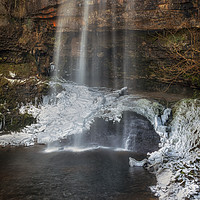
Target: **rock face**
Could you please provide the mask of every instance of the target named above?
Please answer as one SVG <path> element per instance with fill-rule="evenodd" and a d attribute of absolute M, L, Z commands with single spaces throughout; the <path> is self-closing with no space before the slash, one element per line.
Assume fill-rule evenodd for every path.
<path fill-rule="evenodd" d="M 112 23 L 116 21 L 117 29 L 123 29 L 125 23 L 129 30 L 153 30 L 175 28 L 180 28 L 199 27 L 200 23 L 199 18 L 199 0 L 160 0 L 158 1 L 146 0 L 91 0 L 88 3 L 90 8 L 89 21 L 89 29 L 97 25 L 97 29 L 101 29 L 103 27 L 112 27 Z M 74 1 L 72 0 L 65 0 L 61 1 L 55 0 L 46 0 L 44 1 L 39 0 L 35 1 L 29 1 L 27 4 L 27 14 L 32 15 L 36 20 L 47 21 L 52 24 L 56 25 L 55 20 L 56 17 L 60 16 L 68 18 L 67 29 L 69 31 L 73 31 L 78 27 L 80 27 L 83 22 L 81 18 L 83 7 L 83 1 L 79 0 Z M 58 7 L 64 5 L 62 4 L 67 4 L 68 10 L 58 12 Z"/>
<path fill-rule="evenodd" d="M 64 31 L 68 38 L 66 42 L 67 54 L 71 57 L 76 57 L 78 52 L 77 48 L 79 37 L 77 34 L 85 23 L 83 17 L 83 11 L 84 7 L 83 0 L 36 0 L 22 1 L 2 0 L 0 7 L 1 14 L 0 15 L 1 20 L 0 29 L 0 40 L 2 41 L 0 45 L 0 58 L 3 63 L 6 57 L 10 59 L 14 64 L 17 59 L 23 62 L 27 54 L 31 54 L 35 60 L 38 75 L 48 75 L 49 69 L 49 64 L 53 59 L 53 48 L 55 40 L 55 31 L 58 26 L 57 18 L 61 17 L 65 20 Z M 128 43 L 132 44 L 132 50 L 130 47 L 130 52 L 138 46 L 144 46 L 148 43 L 149 37 L 149 31 L 153 31 L 169 29 L 195 28 L 199 28 L 200 24 L 199 15 L 199 9 L 200 3 L 196 0 L 162 0 L 158 1 L 146 0 L 89 0 L 89 15 L 88 28 L 92 37 L 92 32 L 99 32 L 99 34 L 106 30 L 111 37 L 113 31 L 118 33 L 127 30 L 132 38 L 127 37 Z M 149 58 L 140 56 L 139 60 L 144 60 L 148 64 Z M 158 46 L 151 45 L 150 51 L 158 50 Z M 62 10 L 63 5 L 67 5 L 67 9 Z M 118 43 L 115 48 L 119 48 Z M 105 47 L 109 50 L 109 45 Z M 141 51 L 138 48 L 136 52 Z M 133 43 L 138 40 L 137 44 Z M 135 38 L 133 42 L 133 40 L 133 34 Z M 140 35 L 143 36 L 142 41 Z M 120 33 L 118 38 L 120 39 Z M 126 55 L 130 57 L 132 55 Z M 130 63 L 132 66 L 134 63 Z"/>
<path fill-rule="evenodd" d="M 34 118 L 27 114 L 20 114 L 19 109 L 20 105 L 29 102 L 37 102 L 41 99 L 43 94 L 47 92 L 47 85 L 42 79 L 42 75 L 47 73 L 47 66 L 49 66 L 48 54 L 46 50 L 49 45 L 44 45 L 45 40 L 41 38 L 49 39 L 45 35 L 47 31 L 40 32 L 30 17 L 26 18 L 27 14 L 25 1 L 2 0 L 0 3 L 0 50 L 0 131 L 14 131 L 18 130 L 26 125 L 34 122 Z M 43 57 L 39 57 L 38 54 L 43 55 Z"/>
<path fill-rule="evenodd" d="M 126 77 L 128 81 L 127 87 L 140 87 L 141 85 L 147 89 L 152 86 L 147 82 L 143 83 L 143 80 L 157 78 L 156 72 L 158 67 L 173 63 L 166 50 L 160 47 L 160 43 L 157 39 L 157 34 L 165 34 L 165 29 L 183 29 L 194 28 L 199 31 L 200 21 L 199 11 L 200 3 L 196 0 L 93 0 L 89 0 L 89 19 L 88 23 L 89 37 L 87 52 L 88 56 L 87 61 L 89 67 L 92 62 L 105 70 L 107 74 L 101 74 L 104 79 L 104 85 L 112 87 L 112 81 L 117 76 L 122 83 L 123 72 L 121 67 L 124 65 L 128 66 Z M 5 78 L 11 78 L 9 72 L 15 73 L 18 81 L 34 77 L 35 80 L 46 78 L 50 75 L 50 64 L 53 60 L 56 27 L 59 31 L 63 31 L 62 51 L 63 55 L 66 59 L 65 65 L 68 66 L 70 61 L 71 65 L 71 70 L 73 70 L 73 66 L 80 54 L 79 46 L 80 44 L 80 31 L 85 24 L 83 17 L 84 4 L 84 0 L 31 0 L 25 1 L 15 0 L 0 0 L 0 69 L 1 99 L 8 99 L 5 93 L 12 84 Z M 20 84 L 15 88 L 30 88 L 28 93 L 32 98 L 40 89 L 33 90 L 35 82 L 28 81 L 29 86 Z M 59 16 L 65 21 L 63 30 L 61 30 L 57 20 Z M 113 72 L 113 61 L 114 59 L 118 72 Z M 103 42 L 99 42 L 101 38 L 106 38 Z M 67 9 L 62 10 L 65 4 Z M 124 52 L 124 44 L 127 50 Z M 134 84 L 137 80 L 140 84 Z M 114 37 L 116 42 L 112 43 Z M 111 82 L 106 82 L 105 80 L 111 80 Z M 93 45 L 99 43 L 98 45 Z"/>
<path fill-rule="evenodd" d="M 112 69 L 113 57 L 113 52 L 115 52 L 114 60 L 118 69 L 117 74 L 119 81 L 122 76 L 122 65 L 128 65 L 127 77 L 132 87 L 137 85 L 133 79 L 140 82 L 146 79 L 159 79 L 159 81 L 166 81 L 156 73 L 158 67 L 171 65 L 176 61 L 169 55 L 168 50 L 163 48 L 158 40 L 158 34 L 165 35 L 166 29 L 172 29 L 176 30 L 194 28 L 199 32 L 199 27 L 200 23 L 199 16 L 199 1 L 186 0 L 182 1 L 176 0 L 167 0 L 157 1 L 147 0 L 143 1 L 139 0 L 88 0 L 89 8 L 89 18 L 87 27 L 89 36 L 87 54 L 87 66 L 92 65 L 92 59 L 96 61 L 93 64 L 101 66 L 108 73 L 101 76 L 112 79 L 116 76 Z M 40 32 L 46 32 L 46 27 L 54 33 L 55 28 L 65 33 L 62 43 L 62 53 L 66 63 L 62 68 L 71 67 L 68 71 L 72 71 L 77 59 L 80 55 L 80 31 L 86 23 L 83 18 L 84 8 L 84 1 L 78 0 L 69 0 L 57 1 L 54 0 L 50 1 L 39 1 L 29 2 L 32 9 L 28 9 L 27 12 Z M 49 51 L 53 45 L 48 45 L 49 38 L 46 44 L 48 51 L 39 53 L 40 60 L 45 60 L 48 53 L 50 62 L 52 61 L 52 51 Z M 182 76 L 178 81 L 187 86 L 191 84 L 190 80 L 186 82 Z M 62 20 L 63 29 L 58 29 L 61 27 L 56 20 L 59 16 Z M 113 84 L 111 82 L 103 84 L 105 86 Z M 123 52 L 124 44 L 126 47 L 126 52 Z M 98 41 L 102 44 L 93 45 Z M 190 39 L 184 38 L 185 39 L 188 44 Z M 102 38 L 106 38 L 104 43 L 101 40 Z M 41 62 L 42 69 L 45 62 Z M 150 84 L 146 82 L 145 87 Z M 116 42 L 113 44 L 113 39 Z"/>

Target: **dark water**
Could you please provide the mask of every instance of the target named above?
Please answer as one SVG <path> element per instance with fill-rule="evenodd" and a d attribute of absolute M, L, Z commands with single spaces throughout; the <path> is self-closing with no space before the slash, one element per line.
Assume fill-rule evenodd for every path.
<path fill-rule="evenodd" d="M 35 200 L 39 199 L 46 200 L 61 200 L 59 199 L 80 200 L 84 199 L 95 200 L 97 199 L 102 200 L 112 199 L 119 200 L 151 200 L 156 199 L 151 193 L 148 187 L 151 185 L 155 184 L 155 177 L 140 167 L 130 168 L 128 164 L 128 157 L 133 156 L 138 159 L 142 159 L 141 155 L 136 154 L 129 152 L 120 152 L 108 150 L 97 150 L 81 152 L 78 153 L 62 151 L 64 152 L 43 153 L 45 146 L 34 146 L 36 147 L 22 148 L 13 148 L 1 149 L 0 154 L 0 200 L 29 200 L 27 199 Z"/>

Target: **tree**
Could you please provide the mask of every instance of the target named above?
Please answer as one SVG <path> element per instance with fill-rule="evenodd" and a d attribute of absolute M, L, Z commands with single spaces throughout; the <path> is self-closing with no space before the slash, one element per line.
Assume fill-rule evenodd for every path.
<path fill-rule="evenodd" d="M 162 76 L 162 79 L 167 82 L 170 82 L 170 85 L 175 82 L 181 81 L 183 82 L 187 82 L 193 85 L 194 86 L 200 86 L 200 30 L 198 29 L 186 29 L 182 30 L 174 30 L 172 31 L 168 30 L 165 35 L 159 34 L 157 35 L 160 47 L 166 51 L 172 61 L 170 65 L 164 65 L 159 67 L 159 75 Z"/>

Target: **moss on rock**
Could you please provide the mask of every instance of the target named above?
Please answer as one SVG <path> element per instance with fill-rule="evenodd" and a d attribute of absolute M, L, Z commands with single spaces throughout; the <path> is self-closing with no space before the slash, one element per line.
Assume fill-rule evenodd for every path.
<path fill-rule="evenodd" d="M 17 131 L 25 126 L 35 122 L 34 117 L 26 113 L 22 115 L 19 111 L 20 106 L 29 102 L 38 103 L 42 100 L 42 96 L 48 93 L 48 82 L 43 80 L 41 77 L 37 76 L 37 74 L 34 70 L 35 66 L 36 66 L 34 62 L 20 64 L 16 64 L 6 63 L 0 64 L 0 131 L 6 132 L 9 131 Z"/>

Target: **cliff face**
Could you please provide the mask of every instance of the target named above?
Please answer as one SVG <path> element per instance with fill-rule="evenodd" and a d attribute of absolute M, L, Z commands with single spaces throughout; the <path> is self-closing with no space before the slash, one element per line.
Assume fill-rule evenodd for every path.
<path fill-rule="evenodd" d="M 139 76 L 145 78 L 150 77 L 150 69 L 143 70 L 153 65 L 154 68 L 159 67 L 160 63 L 164 61 L 171 63 L 168 59 L 169 55 L 161 48 L 156 40 L 158 29 L 163 35 L 166 29 L 200 28 L 200 16 L 199 12 L 200 4 L 199 0 L 102 0 L 88 0 L 89 12 L 89 19 L 88 23 L 89 37 L 94 39 L 94 35 L 98 35 L 95 40 L 106 36 L 106 43 L 101 44 L 103 53 L 92 44 L 94 40 L 89 40 L 88 48 L 88 52 L 96 52 L 89 55 L 88 62 L 90 57 L 94 57 L 99 62 L 107 68 L 111 65 L 111 61 L 108 57 L 109 52 L 113 52 L 110 42 L 112 35 L 118 35 L 115 40 L 119 40 L 114 45 L 118 55 L 116 59 L 119 65 L 123 62 L 122 49 L 125 41 L 121 38 L 126 37 L 128 63 L 134 74 L 139 74 Z M 7 63 L 11 65 L 19 65 L 28 62 L 33 75 L 42 76 L 48 76 L 50 63 L 53 61 L 53 55 L 56 29 L 60 26 L 57 21 L 58 17 L 63 19 L 63 28 L 62 30 L 65 34 L 65 41 L 63 41 L 63 56 L 68 57 L 68 60 L 74 60 L 79 56 L 80 30 L 86 23 L 83 18 L 84 4 L 84 0 L 14 0 L 1 0 L 0 5 L 0 65 Z"/>
<path fill-rule="evenodd" d="M 12 62 L 18 61 L 25 62 L 24 54 L 30 54 L 34 57 L 37 66 L 37 70 L 39 74 L 47 75 L 49 64 L 52 60 L 55 31 L 58 26 L 57 22 L 57 18 L 61 16 L 64 20 L 64 32 L 72 35 L 72 33 L 78 32 L 85 23 L 83 19 L 83 0 L 31 0 L 25 1 L 1 0 L 0 5 L 1 14 L 0 15 L 0 53 L 1 61 L 5 62 L 5 58 L 9 57 L 8 61 L 12 60 Z M 171 29 L 191 28 L 192 27 L 199 28 L 200 24 L 200 16 L 199 12 L 200 4 L 198 0 L 113 0 L 88 0 L 89 8 L 89 17 L 88 28 L 90 32 L 115 31 L 127 30 L 130 31 L 143 31 Z M 69 37 L 72 40 L 67 42 L 67 45 L 71 44 L 71 54 L 74 55 L 75 46 L 73 44 L 78 39 Z M 61 9 L 67 4 L 67 9 Z M 18 58 L 15 57 L 16 53 Z"/>
<path fill-rule="evenodd" d="M 42 79 L 42 75 L 48 75 L 49 59 L 50 55 L 48 52 L 52 51 L 53 45 L 51 47 L 49 51 L 47 49 L 51 42 L 50 38 L 54 38 L 54 32 L 51 36 L 51 31 L 48 32 L 48 27 L 40 31 L 39 27 L 34 22 L 30 16 L 28 16 L 27 1 L 22 0 L 18 1 L 6 0 L 1 0 L 0 3 L 0 131 L 4 131 L 17 130 L 22 127 L 35 121 L 33 117 L 27 114 L 20 114 L 19 109 L 21 103 L 33 102 L 37 102 L 41 100 L 43 94 L 47 93 L 47 85 Z M 44 43 L 48 40 L 48 44 Z"/>
<path fill-rule="evenodd" d="M 21 102 L 33 101 L 35 97 L 40 98 L 44 92 L 48 92 L 45 84 L 39 84 L 41 79 L 46 79 L 50 74 L 50 64 L 53 60 L 53 56 L 56 30 L 63 31 L 62 54 L 66 61 L 66 65 L 75 63 L 80 54 L 79 50 L 80 40 L 80 30 L 86 23 L 83 18 L 84 6 L 83 4 L 84 0 L 0 0 L 0 105 L 0 121 L 6 118 L 6 125 L 3 129 L 8 130 L 6 127 L 12 126 L 13 120 L 12 115 L 19 119 L 19 114 L 16 109 L 14 113 L 10 112 Z M 89 31 L 89 39 L 87 52 L 88 56 L 87 62 L 88 66 L 93 60 L 98 67 L 102 67 L 108 73 L 101 76 L 111 79 L 117 75 L 119 79 L 123 76 L 122 65 L 128 66 L 127 77 L 129 81 L 129 87 L 140 87 L 141 85 L 147 89 L 153 86 L 148 82 L 142 83 L 143 80 L 157 78 L 157 70 L 160 66 L 171 65 L 174 60 L 169 59 L 169 54 L 165 49 L 161 48 L 158 38 L 158 34 L 165 35 L 165 29 L 185 29 L 195 28 L 199 33 L 200 23 L 200 15 L 199 10 L 200 4 L 198 0 L 88 0 L 89 12 L 89 19 L 87 27 Z M 57 21 L 58 16 L 63 19 L 63 30 L 59 29 L 59 25 Z M 113 58 L 118 69 L 117 74 L 113 72 Z M 181 38 L 188 39 L 179 35 L 178 42 Z M 124 44 L 127 49 L 123 53 Z M 103 38 L 105 38 L 104 42 L 99 42 Z M 139 81 L 139 84 L 135 84 L 135 80 Z M 112 83 L 107 84 L 112 88 Z M 115 36 L 114 45 L 112 42 Z"/>
<path fill-rule="evenodd" d="M 199 8 L 200 4 L 198 0 L 128 0 L 90 0 L 88 3 L 90 8 L 89 19 L 89 28 L 92 29 L 95 25 L 95 28 L 100 29 L 104 27 L 111 28 L 113 22 L 117 24 L 116 29 L 122 29 L 126 25 L 129 30 L 153 30 L 175 28 L 181 28 L 200 27 L 200 20 Z M 67 20 L 66 27 L 66 31 L 72 31 L 75 29 L 80 27 L 84 23 L 81 17 L 83 9 L 83 1 L 79 0 L 65 0 L 61 1 L 57 0 L 46 0 L 44 1 L 39 0 L 35 1 L 29 1 L 27 4 L 27 14 L 32 15 L 35 20 L 48 21 L 48 23 L 56 24 L 55 18 L 59 16 L 65 17 Z M 58 11 L 58 6 L 62 5 L 67 4 L 68 9 L 63 11 L 61 8 L 59 13 Z"/>

